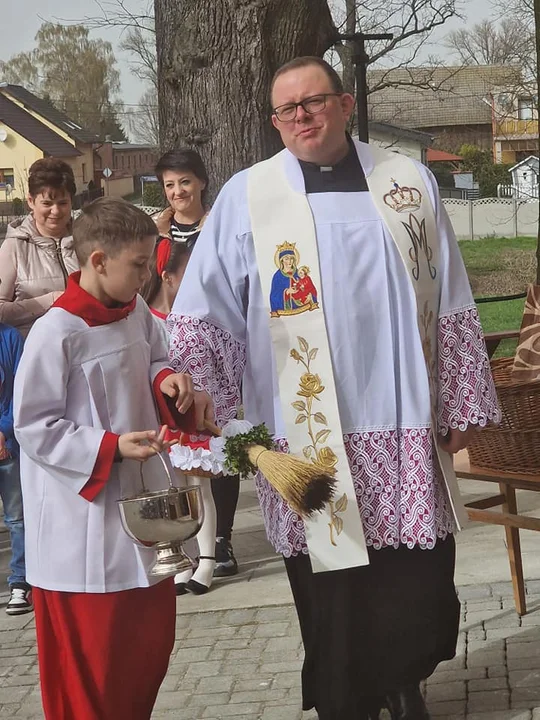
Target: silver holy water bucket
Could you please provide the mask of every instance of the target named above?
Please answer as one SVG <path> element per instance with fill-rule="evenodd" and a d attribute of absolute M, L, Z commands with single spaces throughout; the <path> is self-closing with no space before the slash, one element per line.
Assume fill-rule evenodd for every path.
<path fill-rule="evenodd" d="M 199 532 L 204 518 L 204 511 L 200 487 L 177 488 L 174 484 L 168 467 L 162 456 L 157 455 L 162 463 L 169 482 L 167 489 L 150 492 L 145 488 L 142 462 L 140 466 L 142 493 L 134 497 L 117 501 L 124 530 L 137 545 L 157 550 L 157 559 L 149 574 L 158 576 L 175 574 L 191 567 L 191 562 L 181 545 Z"/>

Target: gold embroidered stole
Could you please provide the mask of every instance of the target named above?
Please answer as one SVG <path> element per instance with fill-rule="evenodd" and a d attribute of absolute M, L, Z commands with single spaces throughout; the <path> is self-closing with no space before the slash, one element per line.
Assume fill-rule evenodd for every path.
<path fill-rule="evenodd" d="M 372 199 L 398 249 L 413 287 L 417 303 L 417 321 L 429 382 L 431 405 L 431 421 L 435 449 L 444 478 L 456 523 L 459 529 L 467 522 L 467 515 L 460 495 L 451 455 L 441 450 L 437 442 L 438 366 L 438 321 L 440 286 L 439 246 L 437 224 L 434 209 L 430 199 L 428 190 L 414 162 L 406 156 L 377 148 L 370 147 L 374 160 L 374 168 L 366 177 Z"/>
<path fill-rule="evenodd" d="M 327 505 L 324 511 L 305 522 L 306 539 L 314 572 L 337 570 L 369 564 L 362 524 L 344 444 L 325 320 L 315 225 L 306 196 L 292 190 L 284 171 L 282 154 L 251 167 L 248 176 L 248 202 L 263 299 L 268 319 L 277 374 L 282 415 L 291 452 L 337 471 L 337 488 L 334 500 Z"/>

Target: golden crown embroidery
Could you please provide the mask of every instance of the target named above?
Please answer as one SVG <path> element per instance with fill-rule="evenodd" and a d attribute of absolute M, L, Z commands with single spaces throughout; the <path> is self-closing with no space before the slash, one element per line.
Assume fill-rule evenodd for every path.
<path fill-rule="evenodd" d="M 409 212 L 408 222 L 401 221 L 411 240 L 412 244 L 409 250 L 409 256 L 414 265 L 412 272 L 414 280 L 418 281 L 420 276 L 420 250 L 424 253 L 431 278 L 436 279 L 436 269 L 431 263 L 433 256 L 433 252 L 428 242 L 425 218 L 418 220 L 414 213 L 421 208 L 422 194 L 416 187 L 401 186 L 392 178 L 393 189 L 384 196 L 384 201 L 387 206 L 399 213 Z"/>
<path fill-rule="evenodd" d="M 393 189 L 383 197 L 386 205 L 397 212 L 403 212 L 410 211 L 414 212 L 420 208 L 422 200 L 422 194 L 418 189 L 405 186 L 401 186 L 392 178 Z"/>

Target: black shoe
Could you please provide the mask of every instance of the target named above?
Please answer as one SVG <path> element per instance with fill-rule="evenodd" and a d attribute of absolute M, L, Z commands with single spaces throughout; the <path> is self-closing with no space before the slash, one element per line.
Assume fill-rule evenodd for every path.
<path fill-rule="evenodd" d="M 10 586 L 10 598 L 5 609 L 6 613 L 12 616 L 25 614 L 33 611 L 33 606 L 31 598 L 31 587 L 26 583 L 15 583 Z"/>
<path fill-rule="evenodd" d="M 238 573 L 238 564 L 234 555 L 231 543 L 225 538 L 219 537 L 216 539 L 215 552 L 216 565 L 213 573 L 214 577 L 227 577 L 235 575 Z"/>
<path fill-rule="evenodd" d="M 191 593 L 197 595 L 201 595 L 205 594 L 209 591 L 209 587 L 192 579 L 190 579 L 185 585 L 186 590 Z"/>
<path fill-rule="evenodd" d="M 380 713 L 384 706 L 385 706 L 384 699 L 377 697 L 372 697 L 374 698 L 369 698 L 366 704 L 367 710 L 367 720 L 380 720 Z"/>
<path fill-rule="evenodd" d="M 392 693 L 388 693 L 386 697 L 386 705 L 390 712 L 392 720 L 430 720 L 430 716 L 421 693 L 419 686 L 410 684 Z"/>

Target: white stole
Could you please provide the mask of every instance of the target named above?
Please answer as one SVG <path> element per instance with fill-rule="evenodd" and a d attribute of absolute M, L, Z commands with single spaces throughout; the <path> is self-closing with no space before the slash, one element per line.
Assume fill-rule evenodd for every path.
<path fill-rule="evenodd" d="M 292 189 L 284 168 L 283 155 L 279 154 L 252 167 L 248 174 L 248 201 L 256 255 L 264 302 L 267 310 L 279 386 L 281 407 L 291 452 L 336 470 L 337 488 L 335 497 L 322 512 L 305 521 L 306 538 L 314 573 L 369 564 L 360 514 L 344 445 L 325 319 L 315 223 L 306 195 Z M 376 163 L 367 180 L 374 202 L 398 248 L 414 288 L 417 300 L 418 322 L 430 385 L 433 433 L 436 438 L 437 368 L 437 329 L 439 297 L 438 249 L 436 220 L 426 187 L 415 165 L 409 158 L 378 149 L 374 154 Z M 448 490 L 456 522 L 460 528 L 466 516 L 459 494 L 451 457 L 437 448 L 437 452 Z"/>
<path fill-rule="evenodd" d="M 372 199 L 399 251 L 415 293 L 417 305 L 417 320 L 430 388 L 431 418 L 435 449 L 444 478 L 456 525 L 460 529 L 467 523 L 468 517 L 459 490 L 451 455 L 441 449 L 437 441 L 438 371 L 438 323 L 440 288 L 440 252 L 436 218 L 429 192 L 417 167 L 411 159 L 403 155 L 378 148 L 370 147 L 374 160 L 374 167 L 366 178 Z"/>

